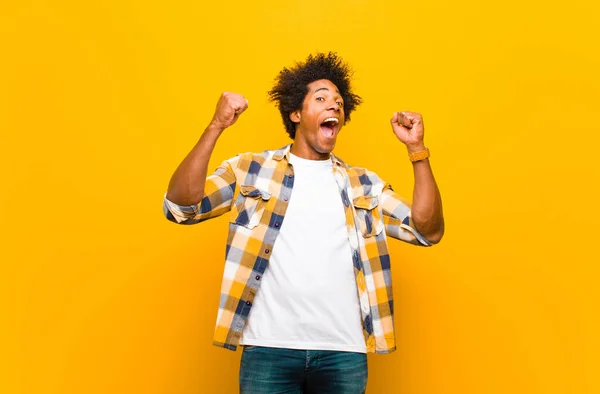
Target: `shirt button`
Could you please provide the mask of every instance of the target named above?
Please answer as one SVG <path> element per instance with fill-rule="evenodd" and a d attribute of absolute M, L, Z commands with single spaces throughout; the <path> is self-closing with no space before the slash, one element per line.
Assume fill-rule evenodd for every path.
<path fill-rule="evenodd" d="M 251 304 L 251 302 L 250 301 L 246 301 L 246 305 L 250 306 Z"/>
<path fill-rule="evenodd" d="M 287 201 L 290 199 L 288 197 L 284 197 L 284 201 L 288 202 Z"/>
<path fill-rule="evenodd" d="M 270 250 L 269 249 L 265 249 L 265 253 L 268 254 L 270 253 Z"/>
<path fill-rule="evenodd" d="M 260 280 L 260 275 L 258 275 L 254 278 L 257 280 Z"/>
<path fill-rule="evenodd" d="M 280 225 L 279 221 L 278 223 L 277 221 L 275 224 L 275 227 L 279 227 Z"/>
<path fill-rule="evenodd" d="M 293 177 L 293 174 L 289 174 L 288 177 L 291 178 Z"/>

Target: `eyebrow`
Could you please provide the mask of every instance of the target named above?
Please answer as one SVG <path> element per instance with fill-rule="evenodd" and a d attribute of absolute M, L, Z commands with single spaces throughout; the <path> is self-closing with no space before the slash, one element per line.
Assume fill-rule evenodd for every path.
<path fill-rule="evenodd" d="M 329 91 L 330 90 L 326 87 L 322 87 L 322 88 L 317 89 L 312 93 L 314 94 L 321 90 L 325 90 Z M 340 94 L 340 93 L 336 88 L 336 93 Z"/>

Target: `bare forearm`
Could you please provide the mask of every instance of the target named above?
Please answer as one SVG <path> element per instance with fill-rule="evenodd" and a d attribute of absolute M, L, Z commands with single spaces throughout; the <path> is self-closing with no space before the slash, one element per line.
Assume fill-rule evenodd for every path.
<path fill-rule="evenodd" d="M 444 223 L 440 193 L 434 178 L 428 158 L 413 163 L 415 181 L 411 214 L 416 230 L 431 242 L 436 243 L 440 241 L 444 232 Z M 392 129 L 400 141 L 407 147 L 409 154 L 415 154 L 426 150 L 424 142 L 424 128 L 422 114 L 405 111 L 403 112 L 395 112 L 391 120 Z"/>
<path fill-rule="evenodd" d="M 203 197 L 206 178 L 209 160 L 218 138 L 222 131 L 217 127 L 211 124 L 206 129 L 197 143 L 180 164 L 172 176 L 169 185 L 167 193 L 167 199 L 179 205 L 194 205 L 200 202 Z"/>
<path fill-rule="evenodd" d="M 219 99 L 213 118 L 197 143 L 175 171 L 171 178 L 166 197 L 175 204 L 182 205 L 194 205 L 199 203 L 204 196 L 204 188 L 206 181 L 207 169 L 210 158 L 220 134 L 227 128 L 233 125 L 239 117 L 248 107 L 248 101 L 241 95 L 236 93 L 224 92 Z"/>
<path fill-rule="evenodd" d="M 415 183 L 413 192 L 412 217 L 416 229 L 432 243 L 436 243 L 440 241 L 444 232 L 444 223 L 441 198 L 430 164 L 429 159 L 413 162 Z"/>

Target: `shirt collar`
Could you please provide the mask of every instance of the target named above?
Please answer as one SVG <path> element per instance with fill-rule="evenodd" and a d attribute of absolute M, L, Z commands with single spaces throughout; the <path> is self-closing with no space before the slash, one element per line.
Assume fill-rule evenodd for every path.
<path fill-rule="evenodd" d="M 289 163 L 290 156 L 290 152 L 291 144 L 289 144 L 275 151 L 273 158 L 274 159 L 278 161 L 283 160 L 284 156 Z M 332 153 L 330 153 L 330 156 L 334 164 L 334 165 L 338 165 L 346 168 L 348 167 L 342 160 Z"/>

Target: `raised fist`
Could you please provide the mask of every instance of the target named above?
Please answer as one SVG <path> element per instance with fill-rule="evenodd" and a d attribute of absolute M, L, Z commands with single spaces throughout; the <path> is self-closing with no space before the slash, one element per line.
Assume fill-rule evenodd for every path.
<path fill-rule="evenodd" d="M 222 130 L 234 124 L 237 120 L 240 114 L 248 108 L 248 102 L 242 95 L 229 92 L 224 92 L 219 99 L 211 124 Z"/>
<path fill-rule="evenodd" d="M 405 111 L 403 112 L 395 112 L 391 120 L 392 129 L 399 140 L 406 145 L 410 149 L 412 147 L 418 149 L 423 146 L 424 130 L 422 114 Z"/>

